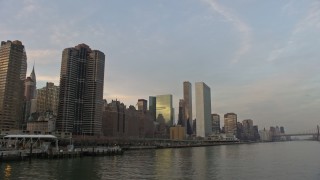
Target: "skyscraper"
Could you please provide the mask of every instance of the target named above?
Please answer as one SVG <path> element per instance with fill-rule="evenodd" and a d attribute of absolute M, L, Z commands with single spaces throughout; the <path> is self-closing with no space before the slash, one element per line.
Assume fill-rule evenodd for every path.
<path fill-rule="evenodd" d="M 243 129 L 243 135 L 246 141 L 247 140 L 252 140 L 254 137 L 253 124 L 253 120 L 249 119 L 244 120 L 242 121 Z"/>
<path fill-rule="evenodd" d="M 34 87 L 32 93 L 31 91 L 32 95 L 32 99 L 36 98 L 37 93 L 36 89 L 37 89 L 36 83 L 37 85 L 36 81 L 36 77 L 34 67 L 33 65 L 32 73 L 31 71 L 30 77 L 33 81 L 33 85 Z"/>
<path fill-rule="evenodd" d="M 149 110 L 152 120 L 155 121 L 157 117 L 156 116 L 156 97 L 152 96 L 149 96 Z"/>
<path fill-rule="evenodd" d="M 206 83 L 200 82 L 196 82 L 195 84 L 196 104 L 196 135 L 202 137 L 206 137 L 212 134 L 212 129 L 211 110 L 211 96 L 210 87 L 205 84 Z"/>
<path fill-rule="evenodd" d="M 179 102 L 179 111 L 178 118 L 178 122 L 177 124 L 182 126 L 183 127 L 184 127 L 186 122 L 185 119 L 186 119 L 185 116 L 185 104 L 183 99 L 180 99 Z"/>
<path fill-rule="evenodd" d="M 29 77 L 27 77 L 24 83 L 24 92 L 25 102 L 24 119 L 24 123 L 26 123 L 31 113 L 36 112 L 36 105 L 33 103 L 36 103 L 36 82 L 36 77 L 34 69 L 34 66 L 32 70 L 32 71 Z M 32 108 L 33 107 L 35 108 Z"/>
<path fill-rule="evenodd" d="M 237 114 L 233 113 L 226 113 L 224 116 L 224 123 L 225 133 L 228 134 L 236 135 L 237 133 Z"/>
<path fill-rule="evenodd" d="M 156 116 L 158 119 L 159 115 L 161 115 L 163 116 L 165 123 L 167 126 L 171 126 L 173 125 L 174 115 L 172 103 L 172 95 L 170 94 L 167 95 L 160 95 L 156 96 Z"/>
<path fill-rule="evenodd" d="M 220 116 L 217 114 L 213 114 L 211 115 L 212 119 L 212 130 L 213 134 L 219 134 L 220 132 Z"/>
<path fill-rule="evenodd" d="M 192 128 L 193 124 L 192 119 L 193 121 L 192 112 L 192 86 L 190 82 L 187 81 L 183 82 L 183 90 L 184 108 L 185 108 L 184 113 L 185 113 L 184 117 L 186 122 L 184 123 L 187 128 L 188 128 L 189 125 L 189 129 L 186 130 L 187 135 L 188 134 L 192 134 Z"/>
<path fill-rule="evenodd" d="M 80 44 L 72 48 L 63 49 L 60 78 L 60 90 L 57 123 L 57 130 L 67 132 L 71 132 L 74 134 L 81 134 L 96 135 L 101 134 L 102 118 L 103 94 L 104 71 L 105 61 L 105 56 L 103 52 L 96 50 L 91 50 L 89 46 L 85 44 Z"/>
<path fill-rule="evenodd" d="M 25 49 L 23 45 L 20 41 L 9 41 L 5 42 L 2 40 L 0 50 L 0 131 L 7 131 L 13 129 L 18 129 L 22 122 L 23 118 L 23 108 L 24 86 L 24 81 L 26 77 L 26 68 L 27 64 L 26 55 Z"/>
<path fill-rule="evenodd" d="M 137 104 L 138 108 L 139 111 L 143 111 L 145 113 L 147 110 L 147 100 L 143 99 L 138 99 L 138 100 Z"/>

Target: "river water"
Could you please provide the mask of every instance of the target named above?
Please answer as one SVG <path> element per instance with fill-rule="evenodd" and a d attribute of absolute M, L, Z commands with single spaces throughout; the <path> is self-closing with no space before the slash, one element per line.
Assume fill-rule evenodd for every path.
<path fill-rule="evenodd" d="M 181 179 L 218 179 L 255 180 L 270 179 L 274 180 L 281 179 L 297 180 L 320 179 L 320 142 L 312 141 L 293 141 L 289 142 L 259 143 L 252 144 L 230 145 L 188 148 L 126 151 L 123 156 L 100 157 L 88 157 L 71 159 L 49 160 L 36 160 L 20 162 L 0 163 L 0 179 L 37 179 L 41 180 L 62 179 L 88 180 L 93 179 Z"/>

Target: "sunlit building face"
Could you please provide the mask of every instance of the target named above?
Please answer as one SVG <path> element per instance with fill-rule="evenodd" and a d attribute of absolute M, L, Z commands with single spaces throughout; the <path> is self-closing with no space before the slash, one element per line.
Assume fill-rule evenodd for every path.
<path fill-rule="evenodd" d="M 173 116 L 172 99 L 172 95 L 168 94 L 170 95 L 160 95 L 156 96 L 156 116 L 162 115 L 165 121 L 165 124 L 169 126 L 172 126 L 173 124 Z"/>

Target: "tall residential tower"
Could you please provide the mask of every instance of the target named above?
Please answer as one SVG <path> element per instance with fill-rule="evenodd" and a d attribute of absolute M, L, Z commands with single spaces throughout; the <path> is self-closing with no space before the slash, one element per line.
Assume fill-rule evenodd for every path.
<path fill-rule="evenodd" d="M 102 133 L 102 118 L 103 96 L 104 69 L 105 65 L 105 56 L 103 52 L 96 50 L 91 50 L 89 46 L 85 44 L 80 44 L 73 48 L 67 48 L 63 50 L 62 57 L 60 80 L 59 107 L 58 106 L 57 131 L 71 132 L 74 134 L 98 135 Z"/>
<path fill-rule="evenodd" d="M 6 42 L 2 41 L 0 48 L 0 131 L 6 131 L 19 128 L 22 122 L 23 116 L 24 82 L 26 77 L 27 61 L 25 49 L 23 44 L 19 41 L 8 41 Z"/>

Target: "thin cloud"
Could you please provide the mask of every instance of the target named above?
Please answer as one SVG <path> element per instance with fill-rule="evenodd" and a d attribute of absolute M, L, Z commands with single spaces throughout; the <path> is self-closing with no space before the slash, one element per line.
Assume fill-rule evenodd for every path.
<path fill-rule="evenodd" d="M 288 15 L 288 16 L 293 15 L 298 13 L 298 11 L 295 7 L 294 2 L 295 4 L 295 0 L 291 0 L 282 7 L 282 13 Z"/>
<path fill-rule="evenodd" d="M 311 7 L 305 17 L 297 23 L 290 36 L 288 40 L 283 47 L 275 49 L 271 52 L 267 60 L 268 61 L 273 61 L 278 60 L 282 56 L 291 52 L 293 52 L 298 48 L 299 44 L 300 36 L 303 35 L 307 35 L 307 30 L 312 29 L 320 29 L 320 1 L 316 1 L 311 4 Z"/>
<path fill-rule="evenodd" d="M 60 80 L 60 76 L 47 76 L 37 75 L 36 77 L 37 81 L 49 82 L 53 82 L 54 84 L 58 85 Z"/>
<path fill-rule="evenodd" d="M 232 61 L 233 63 L 237 63 L 241 58 L 244 55 L 248 53 L 251 48 L 252 44 L 251 46 L 252 37 L 251 28 L 244 22 L 238 17 L 229 10 L 218 3 L 217 2 L 216 0 L 201 0 L 209 4 L 212 9 L 216 12 L 223 16 L 227 21 L 232 23 L 237 30 L 238 31 L 241 33 L 242 41 L 240 47 L 235 54 L 233 59 Z"/>
<path fill-rule="evenodd" d="M 62 51 L 60 51 L 52 49 L 48 49 L 40 50 L 41 49 L 33 50 L 28 50 L 27 48 L 26 52 L 27 54 L 27 58 L 29 62 L 34 62 L 37 64 L 50 64 L 55 63 L 57 62 L 53 60 L 56 59 L 60 60 L 61 59 L 61 55 Z"/>
<path fill-rule="evenodd" d="M 24 18 L 40 10 L 41 8 L 39 4 L 40 3 L 34 0 L 24 0 L 22 4 L 23 4 L 23 7 L 20 12 L 17 13 L 16 18 L 21 19 L 19 18 Z"/>

